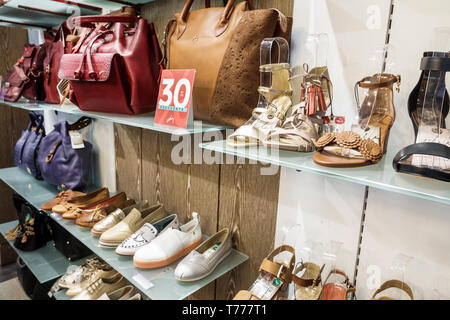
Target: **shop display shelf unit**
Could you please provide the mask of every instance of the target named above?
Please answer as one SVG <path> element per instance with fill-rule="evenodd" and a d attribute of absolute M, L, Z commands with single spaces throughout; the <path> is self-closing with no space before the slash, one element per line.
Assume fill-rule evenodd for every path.
<path fill-rule="evenodd" d="M 22 109 L 30 111 L 42 111 L 47 110 L 61 112 L 74 115 L 85 116 L 92 118 L 105 120 L 120 124 L 171 134 L 176 135 L 187 135 L 228 129 L 231 127 L 214 125 L 206 122 L 194 121 L 193 127 L 183 128 L 179 128 L 171 126 L 154 123 L 155 112 L 138 115 L 130 115 L 95 112 L 88 112 L 80 110 L 76 105 L 68 105 L 61 107 L 58 104 L 18 102 L 5 102 L 3 104 L 8 106 Z"/>
<path fill-rule="evenodd" d="M 0 7 L 0 25 L 7 26 L 27 28 L 44 29 L 58 26 L 63 22 L 72 16 L 87 15 L 99 15 L 105 10 L 116 10 L 124 6 L 141 5 L 155 0 L 73 0 L 69 1 L 63 0 L 10 0 Z"/>
<path fill-rule="evenodd" d="M 333 168 L 321 166 L 314 163 L 313 158 L 314 152 L 308 153 L 269 149 L 262 146 L 256 147 L 237 147 L 228 146 L 225 140 L 221 140 L 199 144 L 201 148 L 217 152 L 236 156 L 264 163 L 268 163 L 297 170 L 316 173 L 322 175 L 388 191 L 407 195 L 446 204 L 450 204 L 450 183 L 397 172 L 393 169 L 392 162 L 395 155 L 401 148 L 393 146 L 389 146 L 386 154 L 381 161 L 375 164 L 356 168 Z"/>
<path fill-rule="evenodd" d="M 33 251 L 24 251 L 17 249 L 13 244 L 13 240 L 8 242 L 18 255 L 28 267 L 40 283 L 44 283 L 48 281 L 56 279 L 65 274 L 69 265 L 81 265 L 86 258 L 75 261 L 70 261 L 61 253 L 55 248 L 53 242 L 49 241 L 46 245 Z M 19 221 L 15 220 L 6 223 L 0 224 L 0 233 L 4 236 L 10 230 L 17 226 L 18 222 Z"/>
<path fill-rule="evenodd" d="M 89 229 L 79 227 L 72 221 L 62 219 L 60 215 L 54 214 L 49 214 L 50 216 L 86 246 L 95 254 L 106 262 L 149 298 L 153 300 L 165 299 L 170 300 L 184 299 L 190 295 L 239 265 L 249 259 L 247 256 L 235 250 L 218 266 L 212 274 L 202 280 L 186 283 L 177 281 L 174 276 L 174 270 L 179 260 L 166 267 L 155 269 L 139 269 L 134 266 L 131 257 L 120 256 L 114 253 L 114 249 L 106 248 L 99 246 L 98 239 L 91 236 Z M 44 203 L 54 198 L 58 191 L 55 187 L 48 184 L 46 182 L 37 180 L 23 171 L 16 167 L 0 169 L 0 178 L 16 192 L 23 197 L 34 206 L 38 208 Z"/>

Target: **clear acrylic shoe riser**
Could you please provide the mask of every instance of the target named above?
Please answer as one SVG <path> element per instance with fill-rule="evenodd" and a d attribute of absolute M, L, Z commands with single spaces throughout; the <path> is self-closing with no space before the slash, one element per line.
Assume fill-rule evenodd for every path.
<path fill-rule="evenodd" d="M 286 39 L 279 37 L 274 38 L 267 38 L 262 41 L 260 48 L 260 86 L 258 90 L 260 94 L 257 107 L 266 108 L 272 100 L 285 91 L 290 91 L 289 83 L 286 85 L 283 80 L 290 71 L 290 67 L 288 63 L 289 59 L 289 45 Z"/>

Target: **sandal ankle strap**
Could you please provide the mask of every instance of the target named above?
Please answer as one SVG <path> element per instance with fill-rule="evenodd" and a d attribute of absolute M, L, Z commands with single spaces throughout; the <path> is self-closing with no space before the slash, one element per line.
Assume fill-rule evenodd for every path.
<path fill-rule="evenodd" d="M 396 76 L 391 74 L 381 73 L 383 74 L 374 74 L 376 75 L 366 77 L 356 83 L 356 85 L 360 86 L 362 88 L 366 88 L 370 89 L 379 88 L 390 86 L 396 83 L 400 86 L 401 80 L 401 76 L 399 75 Z M 373 82 L 374 78 L 379 76 L 382 77 L 386 77 L 387 79 L 375 82 Z"/>
<path fill-rule="evenodd" d="M 291 246 L 287 245 L 282 245 L 271 252 L 263 261 L 259 269 L 260 273 L 263 270 L 273 275 L 282 280 L 286 283 L 290 283 L 292 280 L 292 272 L 294 268 L 295 260 L 295 250 Z M 292 256 L 287 266 L 284 264 L 272 261 L 274 257 L 284 251 L 292 253 Z"/>
<path fill-rule="evenodd" d="M 316 286 L 322 282 L 321 275 L 323 269 L 325 265 L 321 267 L 313 263 L 305 262 L 307 263 L 301 263 L 301 265 L 296 269 L 295 270 L 292 277 L 292 281 L 297 285 L 303 287 L 305 287 Z M 309 270 L 318 276 L 311 278 L 304 278 L 297 276 L 298 273 L 304 269 Z"/>

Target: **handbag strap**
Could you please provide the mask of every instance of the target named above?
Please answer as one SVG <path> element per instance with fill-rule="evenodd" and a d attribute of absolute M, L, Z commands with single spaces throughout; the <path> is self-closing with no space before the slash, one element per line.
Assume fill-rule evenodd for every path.
<path fill-rule="evenodd" d="M 414 174 L 432 178 L 445 181 L 450 183 L 450 173 L 426 167 L 418 167 L 410 164 L 400 163 L 403 161 L 408 159 L 411 155 L 418 154 L 436 156 L 445 158 L 450 159 L 450 148 L 443 144 L 431 142 L 423 142 L 410 145 L 400 150 L 396 155 L 393 160 L 393 167 L 395 171 Z"/>
<path fill-rule="evenodd" d="M 80 16 L 72 18 L 72 23 L 77 26 L 89 28 L 95 28 L 95 23 L 136 23 L 141 19 L 135 16 L 121 16 L 99 15 L 95 15 L 93 16 Z"/>
<path fill-rule="evenodd" d="M 92 123 L 92 119 L 87 117 L 83 116 L 74 123 L 72 124 L 68 124 L 67 129 L 70 130 L 78 130 L 82 129 L 86 127 Z"/>
<path fill-rule="evenodd" d="M 215 34 L 218 38 L 227 29 L 228 25 L 228 20 L 234 8 L 235 4 L 235 0 L 228 0 L 224 8 L 224 10 L 218 22 L 216 28 L 216 32 Z M 177 23 L 177 38 L 179 39 L 186 30 L 187 22 L 187 18 L 194 0 L 186 0 L 186 2 L 181 13 L 175 15 Z M 254 8 L 250 0 L 246 0 L 247 5 L 250 10 Z M 205 1 L 205 5 L 207 8 L 210 7 L 210 1 Z"/>

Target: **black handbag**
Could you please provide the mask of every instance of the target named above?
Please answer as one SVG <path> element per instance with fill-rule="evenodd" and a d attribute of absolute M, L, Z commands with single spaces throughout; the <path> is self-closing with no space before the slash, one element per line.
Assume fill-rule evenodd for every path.
<path fill-rule="evenodd" d="M 44 122 L 43 116 L 34 112 L 29 112 L 30 121 L 31 120 L 26 130 L 23 130 L 21 136 L 17 142 L 14 149 L 14 164 L 31 175 L 38 179 L 42 179 L 40 169 L 37 162 L 37 157 L 40 144 L 45 135 Z"/>
<path fill-rule="evenodd" d="M 25 251 L 32 251 L 42 247 L 52 238 L 48 224 L 49 217 L 43 212 L 38 210 L 24 199 L 19 196 L 15 195 L 13 199 L 15 207 L 18 208 L 17 214 L 19 218 L 19 228 L 17 236 L 14 242 L 14 246 L 18 249 Z"/>
<path fill-rule="evenodd" d="M 17 274 L 18 279 L 28 297 L 33 300 L 51 300 L 48 294 L 48 292 L 55 280 L 50 280 L 41 284 L 31 271 L 21 259 L 22 258 L 18 257 L 16 266 Z"/>
<path fill-rule="evenodd" d="M 76 238 L 68 232 L 65 228 L 60 225 L 54 219 L 49 219 L 49 224 L 52 231 L 52 234 L 55 247 L 65 256 L 71 261 L 75 261 L 82 258 L 86 257 L 92 253 L 90 249 L 89 249 Z"/>

